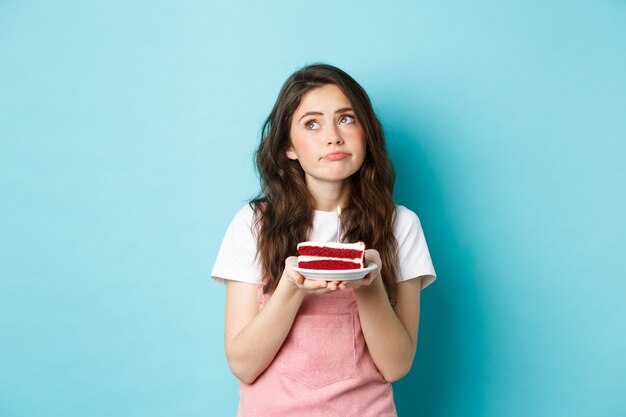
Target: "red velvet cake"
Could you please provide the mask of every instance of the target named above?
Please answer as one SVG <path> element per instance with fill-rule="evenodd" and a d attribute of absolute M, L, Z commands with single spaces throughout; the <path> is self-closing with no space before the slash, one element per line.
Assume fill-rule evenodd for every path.
<path fill-rule="evenodd" d="M 326 270 L 336 270 L 359 269 L 364 268 L 365 246 L 363 242 L 352 243 L 350 244 L 334 242 L 303 242 L 298 244 L 297 248 L 298 252 L 298 267 L 307 269 Z"/>

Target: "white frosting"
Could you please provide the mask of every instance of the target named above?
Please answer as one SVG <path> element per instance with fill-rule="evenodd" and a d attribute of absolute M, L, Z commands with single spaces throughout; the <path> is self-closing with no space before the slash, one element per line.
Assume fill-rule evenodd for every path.
<path fill-rule="evenodd" d="M 360 264 L 362 260 L 362 258 L 354 258 L 350 259 L 346 258 L 333 258 L 329 257 L 313 256 L 298 256 L 298 262 L 322 261 L 325 260 L 334 261 L 351 262 Z"/>
<path fill-rule="evenodd" d="M 298 250 L 302 246 L 307 246 L 322 247 L 338 249 L 363 250 L 364 250 L 365 246 L 364 242 L 351 243 L 329 242 L 314 242 L 310 241 L 308 242 L 302 242 L 298 244 Z"/>

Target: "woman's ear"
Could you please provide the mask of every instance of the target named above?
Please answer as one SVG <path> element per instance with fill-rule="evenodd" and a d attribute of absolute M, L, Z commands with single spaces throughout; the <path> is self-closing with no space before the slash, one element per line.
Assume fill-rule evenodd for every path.
<path fill-rule="evenodd" d="M 293 147 L 294 146 L 289 146 L 286 150 L 285 152 L 287 157 L 292 160 L 298 160 L 298 157 Z"/>

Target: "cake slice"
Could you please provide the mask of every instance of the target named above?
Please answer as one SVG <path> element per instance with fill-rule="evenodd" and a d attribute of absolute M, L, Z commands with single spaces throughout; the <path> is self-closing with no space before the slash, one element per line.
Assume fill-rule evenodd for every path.
<path fill-rule="evenodd" d="M 336 270 L 359 269 L 364 268 L 365 250 L 365 246 L 364 242 L 350 243 L 326 242 L 302 242 L 297 245 L 298 255 L 298 267 L 307 269 L 326 270 Z"/>

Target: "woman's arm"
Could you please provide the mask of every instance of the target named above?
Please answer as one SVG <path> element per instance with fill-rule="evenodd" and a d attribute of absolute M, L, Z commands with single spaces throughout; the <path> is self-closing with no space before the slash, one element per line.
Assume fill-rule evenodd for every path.
<path fill-rule="evenodd" d="M 233 281 L 227 282 L 225 325 L 225 349 L 230 368 L 234 375 L 244 383 L 250 384 L 269 366 L 287 336 L 303 298 L 298 288 L 289 281 L 281 279 L 273 295 L 260 312 L 257 294 L 257 285 Z"/>
<path fill-rule="evenodd" d="M 356 297 L 363 334 L 374 362 L 386 380 L 392 382 L 401 378 L 409 372 L 415 355 L 417 345 L 420 304 L 421 279 L 417 278 L 399 283 L 397 289 L 397 303 L 394 310 L 389 301 L 380 274 L 380 267 L 370 279 L 370 285 L 362 285 L 355 289 Z M 381 266 L 380 258 L 376 251 L 368 252 L 369 260 Z"/>
<path fill-rule="evenodd" d="M 337 290 L 338 282 L 331 282 L 306 280 L 290 267 L 298 261 L 295 257 L 287 258 L 285 269 L 276 289 L 263 308 L 259 311 L 257 285 L 234 281 L 227 281 L 225 323 L 225 349 L 230 368 L 234 375 L 244 383 L 251 384 L 271 363 L 289 333 L 297 312 L 306 293 L 321 293 Z"/>

